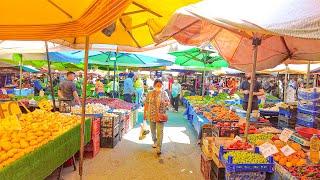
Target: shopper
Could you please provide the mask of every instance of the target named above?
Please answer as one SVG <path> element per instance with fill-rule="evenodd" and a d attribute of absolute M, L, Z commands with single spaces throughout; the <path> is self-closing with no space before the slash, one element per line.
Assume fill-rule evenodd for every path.
<path fill-rule="evenodd" d="M 154 83 L 154 90 L 149 92 L 147 95 L 144 107 L 144 119 L 150 121 L 150 127 L 152 135 L 152 139 L 154 143 L 151 147 L 156 148 L 157 152 L 157 154 L 161 154 L 161 150 L 163 137 L 163 132 L 164 124 L 168 119 L 166 113 L 167 108 L 170 103 L 168 95 L 165 91 L 162 90 L 163 83 L 160 79 L 156 79 Z"/>
<path fill-rule="evenodd" d="M 33 76 L 33 80 L 32 80 L 34 88 L 34 96 L 39 96 L 40 91 L 44 89 L 43 88 L 41 84 L 39 79 L 35 76 Z"/>
<path fill-rule="evenodd" d="M 143 80 L 139 77 L 141 76 L 137 75 L 136 78 L 134 85 L 136 94 L 136 98 L 135 103 L 139 106 L 141 105 L 143 93 L 144 93 L 144 85 Z"/>
<path fill-rule="evenodd" d="M 112 98 L 118 97 L 119 88 L 119 84 L 116 80 L 115 83 L 113 77 L 111 77 L 112 80 L 108 83 L 107 88 L 107 92 L 109 96 L 110 97 L 114 97 Z"/>
<path fill-rule="evenodd" d="M 73 82 L 75 78 L 75 73 L 70 71 L 70 72 L 67 73 L 67 80 L 64 81 L 60 83 L 59 89 L 58 92 L 58 96 L 60 99 L 69 100 L 73 101 L 73 103 L 77 103 L 80 104 L 80 100 L 78 95 L 75 83 Z"/>
<path fill-rule="evenodd" d="M 149 77 L 148 77 L 146 81 L 146 83 L 148 90 L 153 90 L 154 78 L 153 76 Z"/>
<path fill-rule="evenodd" d="M 174 80 L 174 83 L 172 84 L 171 97 L 172 95 L 171 102 L 171 103 L 175 110 L 175 112 L 178 112 L 179 103 L 180 99 L 181 91 L 181 86 L 178 81 L 179 80 Z"/>
<path fill-rule="evenodd" d="M 135 92 L 134 87 L 133 79 L 134 77 L 134 73 L 130 72 L 128 75 L 128 76 L 124 81 L 124 101 L 132 103 L 132 96 L 134 93 Z"/>
<path fill-rule="evenodd" d="M 251 79 L 251 74 L 247 73 L 246 74 L 246 80 L 243 81 L 240 86 L 240 92 L 245 95 L 244 96 L 243 109 L 247 111 L 249 98 L 250 84 L 253 82 L 251 81 L 255 81 L 254 84 L 253 94 L 252 107 L 251 111 L 254 110 L 258 110 L 258 96 L 262 96 L 265 94 L 263 89 L 260 83 L 255 80 Z"/>
<path fill-rule="evenodd" d="M 100 97 L 105 96 L 104 89 L 104 85 L 101 81 L 100 79 L 96 79 L 95 90 L 98 97 Z"/>

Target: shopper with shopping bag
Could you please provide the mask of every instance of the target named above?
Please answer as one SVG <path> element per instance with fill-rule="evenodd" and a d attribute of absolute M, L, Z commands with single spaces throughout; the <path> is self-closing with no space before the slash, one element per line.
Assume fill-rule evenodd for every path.
<path fill-rule="evenodd" d="M 161 154 L 161 149 L 162 145 L 163 135 L 164 124 L 168 121 L 168 117 L 166 113 L 168 107 L 170 103 L 170 100 L 168 96 L 167 92 L 162 90 L 162 80 L 158 79 L 154 81 L 154 90 L 150 91 L 147 95 L 146 100 L 144 106 L 144 120 L 146 120 L 150 121 L 150 126 L 152 137 L 152 139 L 154 143 L 151 147 L 156 148 L 157 152 L 157 154 Z"/>

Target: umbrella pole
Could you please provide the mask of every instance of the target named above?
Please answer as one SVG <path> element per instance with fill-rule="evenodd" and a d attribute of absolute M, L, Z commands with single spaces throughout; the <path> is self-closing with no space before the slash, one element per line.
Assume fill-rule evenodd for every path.
<path fill-rule="evenodd" d="M 23 64 L 22 60 L 22 56 L 21 54 L 20 63 L 20 74 L 19 83 L 19 87 L 20 91 L 19 89 L 19 94 L 21 97 L 22 91 L 22 72 Z"/>
<path fill-rule="evenodd" d="M 309 84 L 310 78 L 310 61 L 308 61 L 307 72 L 307 79 L 306 77 L 307 81 L 306 88 L 310 88 L 310 82 Z"/>
<path fill-rule="evenodd" d="M 254 37 L 253 40 L 252 44 L 253 46 L 253 57 L 252 72 L 251 77 L 250 90 L 249 95 L 248 106 L 246 114 L 246 121 L 245 134 L 245 138 L 247 141 L 249 125 L 250 121 L 250 116 L 252 108 L 253 94 L 254 87 L 255 83 L 256 69 L 256 63 L 257 59 L 258 47 L 261 43 L 261 39 L 259 38 Z"/>
<path fill-rule="evenodd" d="M 51 72 L 51 68 L 49 56 L 48 44 L 46 40 L 45 42 L 46 54 L 48 66 L 48 72 L 49 80 L 52 99 L 54 111 L 56 110 L 56 107 L 54 93 L 54 89 L 52 79 Z"/>
<path fill-rule="evenodd" d="M 288 74 L 289 68 L 287 64 L 286 65 L 285 77 L 284 82 L 284 89 L 283 87 L 284 91 L 284 102 L 286 102 L 287 98 L 287 94 L 288 80 Z"/>
<path fill-rule="evenodd" d="M 81 118 L 80 137 L 80 156 L 79 167 L 79 171 L 80 179 L 82 179 L 83 170 L 84 148 L 84 132 L 85 114 L 86 95 L 87 82 L 88 66 L 88 60 L 89 42 L 89 36 L 86 36 L 85 41 L 85 48 L 84 67 L 84 78 L 82 92 L 82 109 Z"/>
<path fill-rule="evenodd" d="M 116 76 L 115 78 L 116 74 L 116 59 L 114 62 L 114 72 L 113 85 L 113 98 L 115 98 L 115 84 Z"/>
<path fill-rule="evenodd" d="M 206 95 L 205 94 L 205 79 L 206 73 L 204 69 L 203 73 L 203 77 L 202 88 L 202 96 Z"/>

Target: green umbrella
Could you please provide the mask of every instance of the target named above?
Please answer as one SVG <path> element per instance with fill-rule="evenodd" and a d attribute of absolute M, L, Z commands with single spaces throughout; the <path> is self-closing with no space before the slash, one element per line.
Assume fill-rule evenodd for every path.
<path fill-rule="evenodd" d="M 215 54 L 211 51 L 205 50 L 203 50 L 199 48 L 192 48 L 184 51 L 180 51 L 169 53 L 170 54 L 177 57 L 176 58 L 175 64 L 181 66 L 194 67 L 195 69 L 210 70 L 218 69 L 224 67 L 228 67 L 228 62 L 222 58 L 222 57 L 217 54 Z M 214 56 L 211 55 L 214 54 Z"/>
<path fill-rule="evenodd" d="M 205 75 L 205 71 L 209 71 L 217 69 L 224 67 L 228 67 L 228 62 L 222 58 L 222 57 L 217 54 L 216 54 L 211 51 L 205 50 L 198 48 L 192 48 L 187 50 L 169 53 L 170 54 L 174 56 L 176 56 L 175 65 L 191 68 L 198 70 L 203 71 L 202 95 L 204 95 L 205 91 L 204 87 Z"/>

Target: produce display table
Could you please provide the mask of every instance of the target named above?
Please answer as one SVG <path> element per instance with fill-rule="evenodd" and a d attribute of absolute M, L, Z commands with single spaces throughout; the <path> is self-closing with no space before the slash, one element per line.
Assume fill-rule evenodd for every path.
<path fill-rule="evenodd" d="M 205 123 L 206 124 L 210 123 L 210 121 L 202 115 L 198 114 L 194 111 L 194 109 L 190 103 L 186 100 L 185 102 L 186 110 L 184 113 L 184 114 L 189 121 L 190 123 L 194 128 L 197 134 L 197 136 L 200 140 L 202 132 L 202 127 Z"/>
<path fill-rule="evenodd" d="M 7 180 L 15 180 L 19 179 L 32 180 L 40 180 L 44 179 L 73 155 L 80 149 L 80 124 L 73 128 L 51 141 L 26 155 L 14 162 L 10 165 L 0 170 L 0 179 Z M 90 141 L 91 131 L 91 120 L 87 119 L 85 123 L 85 143 L 88 143 Z"/>

